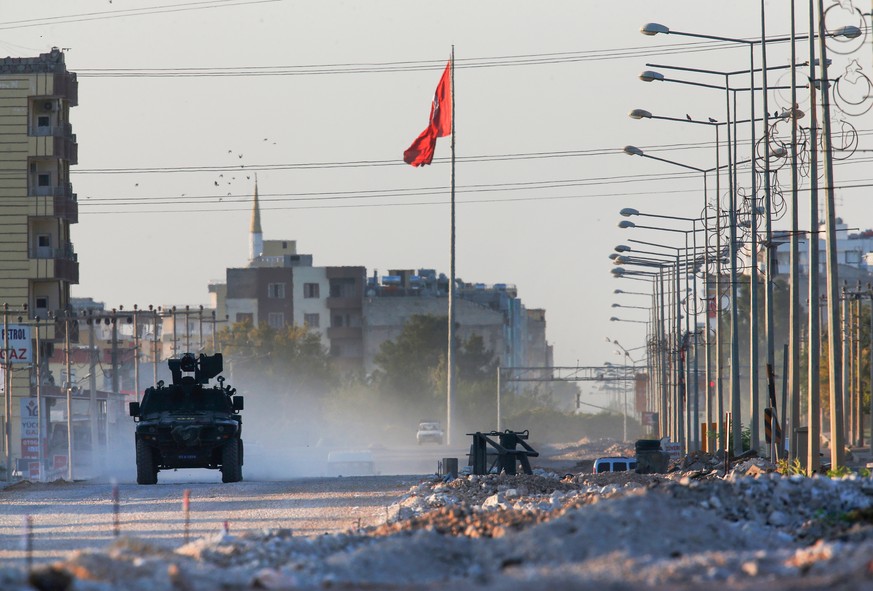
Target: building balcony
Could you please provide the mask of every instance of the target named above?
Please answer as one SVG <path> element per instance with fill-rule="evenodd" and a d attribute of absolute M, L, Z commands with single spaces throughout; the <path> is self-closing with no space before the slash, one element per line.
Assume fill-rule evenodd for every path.
<path fill-rule="evenodd" d="M 362 297 L 328 297 L 326 300 L 326 305 L 328 309 L 361 309 L 363 305 Z"/>
<path fill-rule="evenodd" d="M 49 133 L 38 135 L 31 134 L 29 143 L 30 145 L 29 150 L 30 154 L 41 158 L 50 157 L 66 160 L 71 165 L 78 164 L 78 145 L 74 134 L 60 136 Z"/>
<path fill-rule="evenodd" d="M 68 185 L 67 187 L 38 187 L 30 189 L 31 197 L 29 201 L 28 217 L 44 217 L 59 218 L 70 223 L 78 223 L 78 210 L 77 195 L 72 192 L 72 187 Z"/>
<path fill-rule="evenodd" d="M 70 139 L 75 142 L 76 138 L 72 131 L 72 125 L 68 123 L 64 124 L 51 126 L 36 126 L 29 129 L 29 135 L 33 137 L 57 137 Z"/>
<path fill-rule="evenodd" d="M 362 327 L 358 326 L 343 326 L 341 327 L 329 327 L 327 330 L 327 337 L 332 340 L 335 339 L 362 339 Z"/>
<path fill-rule="evenodd" d="M 76 73 L 64 71 L 55 74 L 53 87 L 55 94 L 62 96 L 67 99 L 70 107 L 74 107 L 78 105 L 78 82 Z"/>
<path fill-rule="evenodd" d="M 66 282 L 72 284 L 79 284 L 79 265 L 77 261 L 62 259 L 40 258 L 29 260 L 29 276 L 33 279 L 43 280 L 50 279 Z"/>
<path fill-rule="evenodd" d="M 74 250 L 72 243 L 68 242 L 59 248 L 43 247 L 41 246 L 30 249 L 29 258 L 34 259 L 49 259 L 66 260 L 76 262 L 77 260 L 77 255 Z"/>
<path fill-rule="evenodd" d="M 30 277 L 36 279 L 53 279 L 68 282 L 72 284 L 78 284 L 79 278 L 79 267 L 76 254 L 73 249 L 72 243 L 67 243 L 63 248 L 40 247 L 32 248 L 29 253 L 30 263 Z"/>

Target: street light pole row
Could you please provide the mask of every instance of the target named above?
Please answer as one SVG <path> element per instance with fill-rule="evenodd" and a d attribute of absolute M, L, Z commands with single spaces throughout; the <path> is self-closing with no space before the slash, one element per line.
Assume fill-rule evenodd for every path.
<path fill-rule="evenodd" d="M 765 251 L 772 247 L 770 143 L 767 71 L 770 69 L 767 64 L 766 45 L 771 42 L 790 41 L 792 45 L 792 82 L 789 88 L 792 90 L 792 108 L 789 110 L 792 121 L 792 153 L 791 152 L 793 179 L 792 219 L 795 240 L 792 245 L 792 261 L 794 266 L 799 256 L 796 243 L 796 81 L 794 77 L 794 45 L 795 45 L 793 2 L 792 2 L 792 35 L 784 38 L 766 38 L 766 22 L 763 2 L 761 3 L 761 40 L 736 39 L 720 36 L 675 32 L 659 24 L 646 24 L 641 30 L 645 35 L 670 34 L 740 43 L 750 47 L 749 89 L 732 88 L 730 85 L 730 72 L 720 73 L 725 76 L 725 86 L 706 84 L 696 82 L 670 80 L 685 84 L 726 90 L 726 112 L 728 121 L 731 120 L 731 93 L 733 96 L 733 158 L 731 158 L 731 127 L 728 122 L 728 150 L 730 174 L 729 175 L 729 206 L 728 206 L 730 283 L 731 284 L 731 409 L 733 414 L 733 449 L 741 449 L 740 397 L 739 397 L 739 351 L 738 351 L 738 332 L 737 302 L 738 302 L 737 168 L 736 145 L 736 91 L 749 90 L 751 115 L 751 133 L 752 155 L 751 184 L 752 184 L 750 208 L 750 299 L 751 299 L 750 320 L 750 403 L 752 446 L 758 447 L 757 300 L 759 210 L 756 178 L 757 156 L 756 156 L 754 91 L 759 90 L 755 87 L 755 71 L 762 73 L 764 124 L 764 154 L 763 153 L 764 197 L 763 213 L 767 214 L 764 222 L 764 240 Z M 841 392 L 843 387 L 837 368 L 842 367 L 839 349 L 835 342 L 839 323 L 839 312 L 835 303 L 836 258 L 833 198 L 833 170 L 832 170 L 828 92 L 823 93 L 822 106 L 825 121 L 823 148 L 825 153 L 825 181 L 827 185 L 827 273 L 829 294 L 828 303 L 829 310 L 831 429 L 833 435 L 832 452 L 832 465 L 841 465 L 842 444 L 838 427 L 841 421 Z M 775 405 L 775 384 L 772 383 L 772 368 L 774 363 L 772 269 L 769 254 L 764 261 L 764 325 L 767 353 L 769 405 Z M 820 83 L 827 89 L 827 67 L 825 40 L 829 33 L 825 32 L 822 0 L 817 0 Z M 796 339 L 797 335 L 797 318 L 799 317 L 798 291 L 792 279 L 792 335 Z M 817 433 L 812 432 L 814 422 L 810 416 L 810 470 L 814 469 L 813 451 L 817 451 Z M 813 3 L 810 3 L 810 68 L 815 62 L 812 40 L 817 36 L 814 33 Z M 798 396 L 796 385 L 792 383 L 792 427 L 797 425 L 799 411 L 796 411 Z M 812 266 L 812 254 L 817 253 L 817 244 L 810 250 L 810 301 L 817 301 L 813 297 L 813 277 L 817 274 L 817 266 Z M 829 36 L 857 37 L 861 32 L 856 27 L 843 27 Z M 644 81 L 666 81 L 669 80 L 660 73 L 648 70 L 640 76 Z M 758 70 L 754 66 L 754 45 L 761 45 L 762 67 Z M 789 375 L 797 376 L 799 364 L 796 351 L 790 355 L 793 358 Z M 640 108 L 631 112 L 633 118 L 656 118 Z M 722 254 L 717 248 L 716 267 L 718 271 L 716 285 L 720 283 Z M 644 156 L 641 150 L 630 146 L 625 149 L 628 154 Z M 812 375 L 810 375 L 810 410 L 812 411 Z M 702 170 L 678 163 L 673 163 L 691 170 Z M 812 362 L 812 349 L 811 354 L 810 370 L 818 364 Z M 810 84 L 810 92 L 814 98 L 814 84 Z M 656 160 L 671 162 L 654 156 L 647 156 Z M 707 379 L 707 400 L 709 400 L 709 379 Z M 707 301 L 709 300 L 709 283 L 705 281 L 707 287 Z M 679 118 L 660 117 L 667 120 L 680 120 Z M 715 297 L 720 298 L 720 289 L 717 289 Z M 720 390 L 721 381 L 719 376 L 717 389 Z M 695 409 L 694 416 L 698 417 L 699 409 Z M 817 174 L 810 175 L 814 182 Z M 716 203 L 720 203 L 717 190 Z M 812 311 L 816 306 L 810 306 L 812 320 Z M 718 144 L 718 134 L 716 133 L 716 144 Z M 708 122 L 717 123 L 713 118 Z M 715 308 L 720 311 L 720 304 Z M 721 215 L 715 217 L 720 221 Z"/>

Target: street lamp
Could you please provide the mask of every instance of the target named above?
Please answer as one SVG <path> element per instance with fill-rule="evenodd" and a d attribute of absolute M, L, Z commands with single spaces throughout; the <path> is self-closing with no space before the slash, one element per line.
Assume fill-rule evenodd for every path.
<path fill-rule="evenodd" d="M 730 147 L 733 143 L 732 138 L 736 136 L 736 132 L 732 132 L 730 123 L 728 126 L 728 167 L 733 171 L 728 175 L 729 183 L 729 200 L 728 213 L 731 304 L 730 357 L 731 361 L 730 388 L 731 409 L 734 417 L 740 417 L 739 344 L 738 327 L 739 323 L 737 302 L 738 297 L 736 194 L 736 158 L 732 155 Z M 689 85 L 718 89 L 725 91 L 726 119 L 729 123 L 733 119 L 736 126 L 736 117 L 731 117 L 731 89 L 729 83 L 731 73 L 725 73 L 725 86 L 718 86 L 696 82 L 688 82 Z M 736 419 L 733 431 L 734 449 L 741 449 L 742 441 L 741 426 Z M 665 77 L 658 72 L 648 70 L 639 76 L 644 81 L 664 81 Z M 648 27 L 652 34 L 666 32 L 663 27 Z M 625 152 L 632 155 L 644 155 L 640 149 L 628 150 L 626 147 Z M 734 108 L 736 105 L 736 91 L 734 91 Z M 753 112 L 749 120 L 755 121 Z"/>
<path fill-rule="evenodd" d="M 626 322 L 642 324 L 648 324 L 648 322 L 646 321 L 633 320 L 615 317 L 611 317 L 609 321 L 616 322 Z"/>
<path fill-rule="evenodd" d="M 698 348 L 699 318 L 697 284 L 695 265 L 690 269 L 694 278 L 692 282 L 694 307 L 694 331 L 688 331 L 688 324 L 686 316 L 686 333 L 694 335 L 694 355 L 692 368 L 694 377 L 693 384 L 694 406 L 693 413 L 695 425 L 699 419 L 699 361 Z M 642 213 L 634 208 L 624 208 L 619 212 L 623 217 L 639 216 L 692 222 L 692 230 L 677 230 L 685 234 L 686 242 L 686 281 L 689 263 L 688 250 L 688 233 L 692 235 L 694 256 L 698 257 L 696 240 L 697 226 L 697 219 L 677 216 Z M 710 350 L 711 340 L 709 336 L 707 319 L 707 330 L 704 342 L 705 360 L 705 404 L 706 424 L 710 425 L 712 421 L 712 393 L 711 389 Z M 705 238 L 703 280 L 708 302 L 709 292 L 709 256 L 708 239 Z M 696 427 L 693 432 L 689 432 L 689 439 L 695 450 L 699 448 L 699 434 Z M 720 416 L 722 401 L 719 391 L 718 407 Z M 704 195 L 706 195 L 706 177 L 704 171 Z M 619 246 L 629 252 L 631 247 L 624 245 Z M 684 165 L 671 161 L 666 162 L 680 166 Z M 656 228 L 671 231 L 678 231 L 670 228 Z M 635 225 L 626 225 L 623 227 L 640 227 Z M 718 254 L 717 260 L 721 259 Z M 636 149 L 631 151 L 640 151 Z"/>
<path fill-rule="evenodd" d="M 688 316 L 685 315 L 686 337 L 682 333 L 682 318 L 681 307 L 684 296 L 680 288 L 681 284 L 680 271 L 684 265 L 686 272 L 686 289 L 688 278 L 688 269 L 694 267 L 689 261 L 687 239 L 686 232 L 686 260 L 683 266 L 680 261 L 680 254 L 681 248 L 647 242 L 632 240 L 632 242 L 645 244 L 674 251 L 674 277 L 673 302 L 671 307 L 674 311 L 672 322 L 674 333 L 673 337 L 675 344 L 670 347 L 674 359 L 675 377 L 673 384 L 673 411 L 669 416 L 665 415 L 662 422 L 662 433 L 668 433 L 675 436 L 676 441 L 685 441 L 686 450 L 690 451 L 691 445 L 690 429 L 691 421 L 691 415 L 686 392 L 690 369 L 684 362 L 682 351 L 687 348 L 687 338 L 691 335 L 688 326 Z M 662 392 L 662 409 L 667 410 L 667 391 L 665 388 Z M 667 430 L 667 419 L 673 428 Z M 662 269 L 668 264 L 664 260 L 661 264 Z M 650 253 L 659 256 L 666 256 L 662 253 Z M 684 407 L 685 421 L 681 420 Z M 697 390 L 695 385 L 695 398 L 697 398 Z M 689 437 L 683 437 L 687 431 Z M 653 227 L 650 229 L 663 229 Z M 664 362 L 665 368 L 668 363 Z"/>
<path fill-rule="evenodd" d="M 625 366 L 624 373 L 625 375 L 623 413 L 623 425 L 624 441 L 627 441 L 627 416 L 628 412 L 627 399 L 627 390 L 628 372 L 627 361 L 630 360 L 632 364 L 632 371 L 631 375 L 634 381 L 636 378 L 636 361 L 633 360 L 628 350 L 627 350 L 620 344 L 618 340 L 612 340 L 611 343 L 618 347 L 622 351 L 615 351 L 616 354 L 624 356 Z"/>
<path fill-rule="evenodd" d="M 617 303 L 613 303 L 610 307 L 617 308 L 628 308 L 633 309 L 648 310 L 650 309 L 646 307 L 636 306 L 632 306 L 624 305 Z"/>
<path fill-rule="evenodd" d="M 791 41 L 793 40 L 791 36 L 786 36 L 774 37 L 763 39 L 745 39 L 711 35 L 672 30 L 668 27 L 662 24 L 656 23 L 647 23 L 640 28 L 640 32 L 647 36 L 654 36 L 658 34 L 670 34 L 680 36 L 736 43 L 751 45 L 764 45 L 767 43 Z M 828 36 L 835 37 L 856 38 L 862 34 L 862 31 L 856 26 L 849 25 L 841 27 L 832 33 L 828 33 L 822 29 L 817 36 L 821 39 Z"/>
<path fill-rule="evenodd" d="M 678 248 L 675 255 L 675 261 L 671 264 L 664 260 L 649 259 L 641 261 L 628 256 L 627 264 L 659 268 L 657 275 L 659 288 L 660 305 L 653 306 L 653 312 L 660 312 L 658 319 L 653 317 L 653 325 L 658 334 L 658 341 L 665 344 L 659 350 L 660 376 L 660 398 L 659 431 L 663 434 L 670 434 L 677 441 L 682 441 L 681 401 L 683 397 L 684 388 L 682 358 L 680 353 L 681 329 L 680 261 Z M 674 379 L 670 388 L 668 382 L 668 364 L 666 357 L 667 332 L 665 325 L 666 315 L 663 311 L 671 309 L 674 311 L 669 323 L 675 327 L 674 337 L 677 346 L 670 346 Z M 674 278 L 673 301 L 669 307 L 665 305 L 666 292 L 664 284 L 664 271 L 670 266 L 674 266 Z M 667 412 L 670 397 L 674 400 L 672 413 Z M 619 276 L 627 275 L 627 271 L 620 267 L 622 273 L 613 273 Z M 623 250 L 630 251 L 630 247 L 624 246 Z M 672 397 L 667 393 L 672 389 Z M 633 271 L 633 273 L 644 273 L 641 271 Z M 654 276 L 653 272 L 647 275 Z"/>

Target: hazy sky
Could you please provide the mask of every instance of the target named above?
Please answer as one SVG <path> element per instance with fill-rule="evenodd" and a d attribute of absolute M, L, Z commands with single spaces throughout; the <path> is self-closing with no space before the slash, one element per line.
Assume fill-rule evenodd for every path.
<path fill-rule="evenodd" d="M 631 120 L 626 114 L 636 107 L 670 117 L 724 120 L 724 97 L 721 91 L 637 80 L 647 62 L 729 71 L 748 69 L 749 53 L 742 44 L 716 44 L 675 36 L 645 37 L 638 30 L 646 22 L 660 22 L 676 30 L 743 38 L 760 35 L 759 1 L 451 1 L 428 3 L 393 0 L 350 1 L 222 0 L 181 3 L 122 0 L 1 0 L 0 56 L 34 56 L 54 46 L 65 49 L 68 69 L 79 73 L 79 105 L 70 113 L 81 156 L 72 173 L 81 213 L 72 234 L 82 273 L 73 295 L 92 297 L 110 306 L 207 304 L 209 280 L 224 278 L 224 268 L 246 264 L 251 194 L 258 171 L 265 239 L 297 239 L 299 252 L 314 254 L 315 265 L 365 265 L 370 273 L 407 268 L 449 269 L 450 138 L 439 139 L 434 165 L 418 170 L 402 163 L 402 153 L 426 125 L 432 94 L 454 43 L 455 53 L 458 230 L 457 276 L 468 282 L 514 283 L 527 308 L 545 307 L 557 365 L 620 363 L 605 338 L 618 339 L 628 350 L 644 343 L 644 324 L 610 322 L 610 316 L 645 321 L 646 311 L 613 309 L 610 305 L 648 306 L 646 297 L 614 296 L 613 289 L 649 292 L 648 284 L 612 278 L 608 254 L 628 237 L 679 246 L 682 234 L 617 228 L 622 207 L 675 216 L 698 216 L 703 204 L 701 177 L 670 165 L 621 153 L 631 143 L 651 154 L 706 169 L 715 166 L 714 128 L 677 122 Z M 863 189 L 839 191 L 838 213 L 854 226 L 870 226 Z M 788 34 L 788 1 L 767 2 L 768 34 Z M 837 167 L 837 180 L 866 179 L 863 152 L 854 164 Z M 770 64 L 787 63 L 786 45 L 770 49 Z M 870 40 L 857 57 L 869 73 Z M 798 32 L 807 32 L 806 6 L 800 6 Z M 860 131 L 871 128 L 869 115 L 852 120 Z M 697 81 L 722 84 L 720 77 L 695 77 Z M 772 96 L 771 111 L 787 103 Z"/>

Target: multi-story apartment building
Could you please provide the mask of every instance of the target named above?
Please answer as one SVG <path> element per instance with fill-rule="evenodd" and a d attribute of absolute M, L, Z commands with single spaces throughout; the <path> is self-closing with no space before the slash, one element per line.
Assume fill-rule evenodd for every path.
<path fill-rule="evenodd" d="M 209 287 L 213 305 L 219 318 L 226 318 L 229 323 L 247 322 L 253 325 L 266 324 L 277 329 L 289 326 L 304 326 L 320 333 L 323 345 L 346 370 L 358 370 L 362 364 L 362 307 L 366 270 L 360 266 L 314 267 L 312 254 L 298 254 L 295 240 L 263 240 L 256 183 L 250 230 L 249 261 L 247 267 L 227 268 L 225 281 L 212 282 Z"/>
<path fill-rule="evenodd" d="M 545 339 L 545 311 L 540 309 L 527 310 L 518 297 L 516 287 L 508 284 L 487 285 L 480 283 L 465 283 L 459 281 L 457 286 L 456 313 L 459 339 L 467 339 L 474 335 L 481 337 L 486 348 L 496 356 L 503 367 L 547 367 L 552 365 L 552 349 Z M 448 278 L 443 274 L 438 275 L 434 270 L 422 269 L 417 272 L 410 270 L 393 270 L 381 278 L 376 274 L 369 279 L 363 312 L 364 369 L 369 372 L 375 368 L 374 360 L 383 343 L 399 336 L 406 321 L 415 315 L 447 316 Z"/>
<path fill-rule="evenodd" d="M 70 233 L 70 226 L 78 221 L 77 201 L 70 182 L 69 167 L 77 163 L 77 144 L 69 120 L 69 110 L 78 103 L 77 75 L 66 70 L 63 53 L 55 49 L 36 58 L 0 58 L 0 144 L 0 202 L 3 208 L 2 254 L 0 258 L 0 293 L 4 302 L 17 306 L 28 305 L 32 314 L 46 318 L 48 311 L 67 310 L 71 285 L 78 283 L 79 271 Z"/>
<path fill-rule="evenodd" d="M 2 210 L 2 230 L 0 234 L 0 301 L 16 311 L 7 318 L 12 325 L 20 315 L 25 320 L 37 316 L 42 319 L 39 342 L 44 344 L 44 353 L 49 353 L 52 340 L 63 338 L 64 322 L 46 323 L 50 313 L 60 317 L 59 312 L 69 309 L 70 286 L 78 283 L 79 269 L 72 243 L 70 226 L 78 221 L 78 206 L 70 181 L 70 166 L 77 163 L 77 143 L 70 124 L 69 112 L 78 102 L 77 74 L 67 71 L 63 53 L 55 47 L 51 52 L 31 58 L 0 58 L 0 206 Z M 23 448 L 33 448 L 23 410 L 35 384 L 25 372 L 10 372 L 4 419 L 10 430 L 4 437 L 4 451 L 11 460 L 21 456 Z"/>
<path fill-rule="evenodd" d="M 853 231 L 841 218 L 837 218 L 835 225 L 836 247 L 836 261 L 840 268 L 841 275 L 849 275 L 845 279 L 854 279 L 858 274 L 865 275 L 873 273 L 873 230 Z M 788 245 L 790 238 L 789 232 L 775 231 L 773 235 L 773 242 L 776 247 L 775 253 L 771 252 L 775 266 L 774 274 L 788 275 L 790 268 L 790 249 Z M 799 273 L 805 276 L 809 274 L 809 235 L 800 235 L 798 239 L 799 253 Z M 825 224 L 821 222 L 817 236 L 819 255 L 819 274 L 825 273 L 826 255 Z M 763 251 L 758 257 L 759 263 L 763 262 L 765 255 Z"/>

